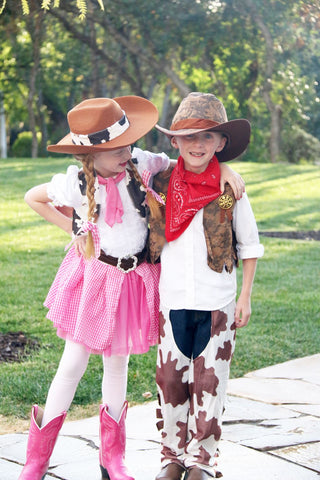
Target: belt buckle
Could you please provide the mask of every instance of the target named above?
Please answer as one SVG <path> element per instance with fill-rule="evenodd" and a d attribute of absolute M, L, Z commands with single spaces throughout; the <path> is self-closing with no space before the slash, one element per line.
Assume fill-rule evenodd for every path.
<path fill-rule="evenodd" d="M 135 270 L 137 267 L 138 260 L 137 256 L 133 255 L 128 255 L 130 256 L 123 257 L 119 257 L 117 263 L 117 268 L 123 273 L 128 273 Z M 132 259 L 133 264 L 132 267 L 126 270 L 125 269 L 121 267 L 121 264 L 122 260 L 130 260 L 128 259 Z"/>

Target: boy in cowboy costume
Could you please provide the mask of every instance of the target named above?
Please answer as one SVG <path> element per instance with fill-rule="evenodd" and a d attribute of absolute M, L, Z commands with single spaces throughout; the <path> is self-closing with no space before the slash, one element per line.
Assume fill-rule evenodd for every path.
<path fill-rule="evenodd" d="M 248 323 L 251 313 L 250 300 L 257 259 L 263 255 L 263 247 L 260 243 L 256 223 L 246 194 L 237 202 L 228 183 L 223 195 L 219 188 L 220 172 L 219 164 L 238 157 L 248 146 L 250 134 L 250 123 L 243 119 L 228 121 L 224 106 L 214 95 L 194 92 L 188 95 L 181 103 L 174 117 L 170 130 L 156 126 L 170 138 L 172 146 L 179 150 L 180 155 L 176 166 L 157 175 L 154 181 L 153 188 L 167 196 L 165 211 L 160 222 L 151 219 L 149 245 L 151 258 L 154 263 L 161 257 L 160 294 L 160 340 L 157 364 L 157 381 L 160 405 L 158 426 L 162 429 L 162 471 L 157 475 L 156 480 L 180 480 L 183 476 L 189 480 L 202 480 L 221 477 L 221 473 L 216 470 L 217 447 L 221 436 L 222 417 L 231 360 L 235 345 L 236 328 L 243 327 Z M 241 292 L 236 304 L 236 268 L 239 259 L 243 260 L 243 279 Z"/>

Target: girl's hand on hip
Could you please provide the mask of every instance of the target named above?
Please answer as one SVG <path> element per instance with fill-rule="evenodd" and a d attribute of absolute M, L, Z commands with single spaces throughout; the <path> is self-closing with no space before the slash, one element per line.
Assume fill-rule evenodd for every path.
<path fill-rule="evenodd" d="M 74 246 L 76 254 L 80 257 L 81 256 L 85 256 L 86 246 L 87 238 L 87 234 L 83 235 L 75 237 L 74 242 Z"/>

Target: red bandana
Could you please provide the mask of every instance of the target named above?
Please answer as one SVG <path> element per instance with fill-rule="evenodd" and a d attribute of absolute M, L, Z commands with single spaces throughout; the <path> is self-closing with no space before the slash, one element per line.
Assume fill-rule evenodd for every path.
<path fill-rule="evenodd" d="M 218 159 L 215 155 L 204 172 L 198 174 L 185 170 L 183 158 L 179 155 L 178 162 L 171 175 L 169 183 L 166 206 L 166 225 L 165 234 L 168 242 L 176 239 L 187 229 L 197 211 L 199 210 L 215 199 L 221 194 L 220 187 L 220 171 Z"/>

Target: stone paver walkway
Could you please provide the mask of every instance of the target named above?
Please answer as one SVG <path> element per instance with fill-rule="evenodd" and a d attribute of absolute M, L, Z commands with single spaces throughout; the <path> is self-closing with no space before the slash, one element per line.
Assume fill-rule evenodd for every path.
<path fill-rule="evenodd" d="M 230 380 L 220 450 L 219 468 L 223 473 L 224 480 L 320 480 L 320 354 L 294 360 L 250 373 L 241 378 Z M 98 416 L 84 420 L 65 422 L 51 460 L 51 466 L 45 480 L 55 479 L 66 480 L 101 480 L 98 462 L 99 430 Z M 136 480 L 153 480 L 160 468 L 160 436 L 155 426 L 156 401 L 129 408 L 127 422 L 127 447 L 126 462 Z M 25 458 L 27 432 L 16 434 L 0 435 L 0 480 L 17 480 Z"/>

